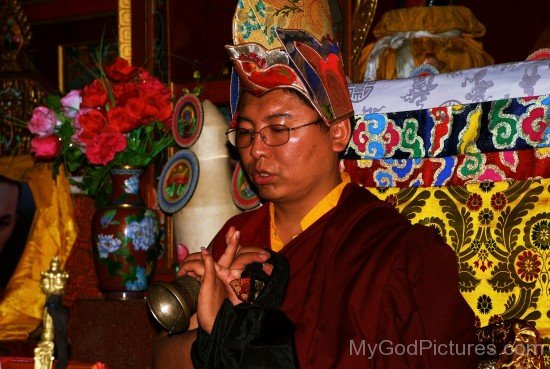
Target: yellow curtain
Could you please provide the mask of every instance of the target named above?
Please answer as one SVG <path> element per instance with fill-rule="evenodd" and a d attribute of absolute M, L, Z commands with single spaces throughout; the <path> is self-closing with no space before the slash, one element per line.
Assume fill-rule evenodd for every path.
<path fill-rule="evenodd" d="M 48 269 L 53 256 L 59 255 L 62 265 L 64 265 L 76 240 L 77 230 L 73 200 L 71 196 L 69 183 L 62 169 L 56 180 L 52 179 L 52 163 L 35 163 L 31 156 L 18 156 L 16 157 L 0 157 L 0 174 L 14 180 L 27 183 L 32 193 L 36 208 L 34 219 L 25 248 L 18 265 L 7 286 L 5 295 L 0 304 L 0 340 L 26 339 L 29 333 L 36 328 L 42 319 L 45 297 L 40 288 L 40 273 Z"/>

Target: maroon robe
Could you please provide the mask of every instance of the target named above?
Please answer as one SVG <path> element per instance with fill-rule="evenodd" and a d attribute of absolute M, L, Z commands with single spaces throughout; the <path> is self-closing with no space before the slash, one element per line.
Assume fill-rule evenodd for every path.
<path fill-rule="evenodd" d="M 282 309 L 296 326 L 295 339 L 301 369 L 339 368 L 344 369 L 367 368 L 474 368 L 476 363 L 475 350 L 474 314 L 458 290 L 458 275 L 456 255 L 429 227 L 413 225 L 393 207 L 357 185 L 350 184 L 345 187 L 338 205 L 290 242 L 280 251 L 290 263 L 290 278 Z M 241 246 L 269 248 L 270 244 L 270 222 L 269 207 L 265 205 L 254 211 L 238 215 L 229 220 L 213 240 L 212 248 L 215 259 L 220 257 L 225 247 L 224 236 L 230 225 L 241 231 Z M 469 343 L 471 356 L 466 355 Z"/>

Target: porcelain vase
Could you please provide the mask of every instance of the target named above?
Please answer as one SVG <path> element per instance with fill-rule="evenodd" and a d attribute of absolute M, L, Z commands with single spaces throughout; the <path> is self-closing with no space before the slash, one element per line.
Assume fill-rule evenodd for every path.
<path fill-rule="evenodd" d="M 153 275 L 158 257 L 159 220 L 156 212 L 152 209 L 147 208 L 140 194 L 140 186 L 141 178 L 144 168 L 126 166 L 113 168 L 109 171 L 112 182 L 112 192 L 106 206 L 95 211 L 92 222 L 92 246 L 94 257 L 94 262 L 100 291 L 108 299 L 139 299 L 143 298 Z"/>

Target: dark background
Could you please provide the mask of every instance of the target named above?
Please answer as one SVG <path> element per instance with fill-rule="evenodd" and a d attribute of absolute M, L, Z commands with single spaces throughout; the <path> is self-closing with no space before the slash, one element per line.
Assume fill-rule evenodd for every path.
<path fill-rule="evenodd" d="M 24 250 L 29 232 L 33 221 L 35 210 L 34 200 L 30 189 L 26 183 L 21 183 L 21 195 L 18 207 L 19 211 L 16 224 L 11 236 L 8 240 L 0 256 L 0 286 L 5 288 L 16 267 L 21 255 Z"/>
<path fill-rule="evenodd" d="M 134 0 L 131 5 L 135 23 L 133 27 L 133 54 L 141 54 L 141 60 L 148 60 L 146 48 L 150 46 L 151 33 L 155 33 L 155 42 L 162 43 L 162 62 L 157 74 L 161 73 L 165 82 L 183 83 L 192 81 L 193 70 L 198 70 L 210 80 L 227 80 L 228 61 L 223 46 L 231 43 L 231 23 L 236 1 L 226 0 L 199 0 L 195 1 L 181 0 Z M 96 42 L 102 38 L 117 39 L 117 10 L 118 4 L 116 0 L 22 0 L 21 2 L 30 22 L 33 35 L 30 51 L 35 67 L 56 85 L 58 73 L 58 46 Z M 487 27 L 486 35 L 480 39 L 485 49 L 495 60 L 496 64 L 524 60 L 529 55 L 536 40 L 550 20 L 550 0 L 528 0 L 522 1 L 502 0 L 498 1 L 462 0 L 453 4 L 469 7 L 477 18 Z M 373 26 L 377 23 L 383 13 L 399 6 L 398 0 L 378 0 Z M 219 99 L 228 99 L 228 91 L 217 91 L 224 88 L 224 84 L 210 89 L 220 95 Z M 372 27 L 367 43 L 373 40 Z M 146 9 L 153 9 L 153 16 L 149 13 Z M 156 24 L 151 28 L 150 23 Z M 347 0 L 338 0 L 342 3 Z"/>

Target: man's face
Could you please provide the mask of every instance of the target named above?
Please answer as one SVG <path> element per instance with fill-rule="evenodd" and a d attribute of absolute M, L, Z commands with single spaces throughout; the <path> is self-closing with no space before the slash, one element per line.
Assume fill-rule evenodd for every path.
<path fill-rule="evenodd" d="M 15 225 L 19 195 L 19 189 L 16 184 L 0 181 L 0 252 L 2 251 L 7 241 L 10 237 L 13 231 Z"/>
<path fill-rule="evenodd" d="M 312 125 L 291 131 L 289 141 L 282 146 L 272 147 L 265 144 L 257 133 L 251 146 L 239 150 L 243 166 L 257 188 L 261 198 L 278 204 L 291 203 L 311 207 L 333 188 L 334 175 L 337 174 L 337 156 L 334 151 L 330 132 L 319 127 L 322 121 L 317 125 Z M 297 96 L 282 89 L 277 89 L 258 97 L 245 93 L 241 96 L 238 114 L 238 128 L 258 130 L 270 125 L 283 125 L 292 128 L 321 119 L 315 110 Z"/>

